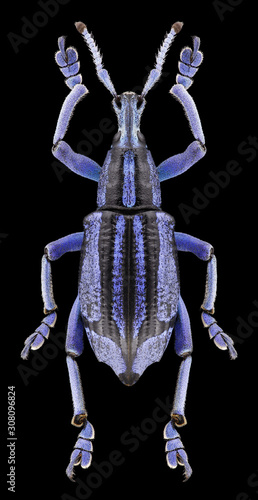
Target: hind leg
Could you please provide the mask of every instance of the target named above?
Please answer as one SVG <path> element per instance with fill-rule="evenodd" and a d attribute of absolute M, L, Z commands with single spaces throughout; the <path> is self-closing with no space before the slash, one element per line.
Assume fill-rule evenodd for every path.
<path fill-rule="evenodd" d="M 166 426 L 164 430 L 164 437 L 167 441 L 165 450 L 167 453 L 167 462 L 170 468 L 176 468 L 178 464 L 184 466 L 185 481 L 192 475 L 192 470 L 188 462 L 188 458 L 181 440 L 180 436 L 175 427 L 176 426 L 182 426 L 186 424 L 185 412 L 184 411 L 191 364 L 192 343 L 192 339 L 190 323 L 188 313 L 184 303 L 180 295 L 178 306 L 178 313 L 175 325 L 175 351 L 179 356 L 183 358 L 179 370 L 170 422 Z"/>
<path fill-rule="evenodd" d="M 92 451 L 93 449 L 91 440 L 94 439 L 94 430 L 92 425 L 88 421 L 80 375 L 78 365 L 75 359 L 77 357 L 83 352 L 83 345 L 84 327 L 81 316 L 79 298 L 77 297 L 72 308 L 69 318 L 68 325 L 66 342 L 67 362 L 73 405 L 73 412 L 72 425 L 79 427 L 83 426 L 82 431 L 79 433 L 78 438 L 70 458 L 70 462 L 66 470 L 67 475 L 72 481 L 73 477 L 73 467 L 80 464 L 84 469 L 90 466 L 92 458 Z"/>

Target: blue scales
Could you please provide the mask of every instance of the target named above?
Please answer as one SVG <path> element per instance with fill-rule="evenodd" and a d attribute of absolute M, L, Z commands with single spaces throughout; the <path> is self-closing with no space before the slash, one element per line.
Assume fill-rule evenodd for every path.
<path fill-rule="evenodd" d="M 186 424 L 185 404 L 193 350 L 190 322 L 186 306 L 180 294 L 178 252 L 190 252 L 207 264 L 207 269 L 204 300 L 201 306 L 203 326 L 208 329 L 210 338 L 221 350 L 228 350 L 231 360 L 237 356 L 232 339 L 219 326 L 213 315 L 217 284 L 217 264 L 212 245 L 187 234 L 176 232 L 174 217 L 162 211 L 160 183 L 185 172 L 206 154 L 205 140 L 197 108 L 188 90 L 203 59 L 199 37 L 193 37 L 193 49 L 186 47 L 181 51 L 178 75 L 170 93 L 182 105 L 189 123 L 194 139 L 184 152 L 172 156 L 156 166 L 140 129 L 141 117 L 146 104 L 146 95 L 159 79 L 168 49 L 183 26 L 180 22 L 173 24 L 158 52 L 154 68 L 150 72 L 141 94 L 126 92 L 117 94 L 108 72 L 103 66 L 101 54 L 92 36 L 82 22 L 75 24 L 91 52 L 98 77 L 113 96 L 112 105 L 117 117 L 118 129 L 102 167 L 90 158 L 77 153 L 63 140 L 75 107 L 88 92 L 82 81 L 77 51 L 71 47 L 65 49 L 65 36 L 58 39 L 59 50 L 56 54 L 56 60 L 70 90 L 62 106 L 54 136 L 53 155 L 77 175 L 98 182 L 97 205 L 96 211 L 86 216 L 83 222 L 83 231 L 71 234 L 46 245 L 42 260 L 41 283 L 45 315 L 39 327 L 27 338 L 21 356 L 26 360 L 30 351 L 40 348 L 48 338 L 50 330 L 56 324 L 56 306 L 53 290 L 51 263 L 69 252 L 81 252 L 78 291 L 69 316 L 66 340 L 67 363 L 73 404 L 72 424 L 81 429 L 66 471 L 69 478 L 73 480 L 74 466 L 88 468 L 92 460 L 94 430 L 88 419 L 77 359 L 83 352 L 85 332 L 98 361 L 108 364 L 124 384 L 133 385 L 150 365 L 160 360 L 172 335 L 176 353 L 181 359 L 170 420 L 164 431 L 166 457 L 169 468 L 183 466 L 186 480 L 191 476 L 192 471 L 177 428 Z"/>
<path fill-rule="evenodd" d="M 128 150 L 124 153 L 123 160 L 123 173 L 124 177 L 123 182 L 123 193 L 122 198 L 123 206 L 130 208 L 135 206 L 136 202 L 136 196 L 135 173 L 135 156 L 133 150 Z"/>
<path fill-rule="evenodd" d="M 84 220 L 85 234 L 81 252 L 81 263 L 79 277 L 79 297 L 81 305 L 81 313 L 89 340 L 97 358 L 111 366 L 122 382 L 128 385 L 134 384 L 149 365 L 160 360 L 169 340 L 176 317 L 179 297 L 179 284 L 177 254 L 175 247 L 173 218 L 161 211 L 157 212 L 150 210 L 136 215 L 122 215 L 108 210 L 88 215 Z M 96 217 L 96 231 L 93 238 L 88 236 L 92 233 L 90 227 Z M 92 252 L 92 243 L 93 239 L 95 243 L 95 258 Z M 99 294 L 101 282 L 102 286 L 101 297 Z M 100 219 L 102 221 L 100 230 L 98 224 Z M 152 286 L 157 280 L 157 287 Z"/>

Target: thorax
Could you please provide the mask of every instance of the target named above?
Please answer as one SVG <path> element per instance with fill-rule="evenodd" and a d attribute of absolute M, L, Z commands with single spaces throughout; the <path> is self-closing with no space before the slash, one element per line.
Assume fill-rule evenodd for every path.
<path fill-rule="evenodd" d="M 146 146 L 129 147 L 127 146 L 115 145 L 109 150 L 102 168 L 102 172 L 99 180 L 97 202 L 99 209 L 111 209 L 132 211 L 161 208 L 161 199 L 160 184 L 155 164 L 151 154 Z"/>

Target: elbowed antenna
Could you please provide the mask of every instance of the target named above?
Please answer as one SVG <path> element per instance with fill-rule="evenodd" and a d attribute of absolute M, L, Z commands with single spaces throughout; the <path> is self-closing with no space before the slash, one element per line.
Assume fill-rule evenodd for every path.
<path fill-rule="evenodd" d="M 160 78 L 162 70 L 162 67 L 164 63 L 166 55 L 172 43 L 175 38 L 176 34 L 180 32 L 183 26 L 183 22 L 175 22 L 172 26 L 170 31 L 165 37 L 163 44 L 162 44 L 156 57 L 156 63 L 154 69 L 151 70 L 148 77 L 143 90 L 141 96 L 144 97 Z"/>
<path fill-rule="evenodd" d="M 89 33 L 85 24 L 81 22 L 76 22 L 75 25 L 78 31 L 83 37 L 88 46 L 88 47 L 91 52 L 96 69 L 97 74 L 99 78 L 106 87 L 114 97 L 118 97 L 116 92 L 113 84 L 107 70 L 103 68 L 102 57 L 98 48 L 91 34 Z"/>

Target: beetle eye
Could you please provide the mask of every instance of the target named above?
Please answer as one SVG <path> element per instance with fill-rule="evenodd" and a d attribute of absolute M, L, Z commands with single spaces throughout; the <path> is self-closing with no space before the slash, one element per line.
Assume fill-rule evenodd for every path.
<path fill-rule="evenodd" d="M 137 102 L 137 108 L 138 110 L 141 106 L 143 102 L 143 98 L 140 96 L 139 95 Z"/>
<path fill-rule="evenodd" d="M 119 96 L 117 96 L 115 100 L 115 102 L 119 109 L 121 109 L 121 97 Z"/>

